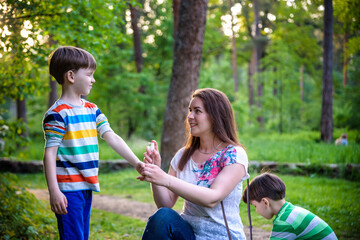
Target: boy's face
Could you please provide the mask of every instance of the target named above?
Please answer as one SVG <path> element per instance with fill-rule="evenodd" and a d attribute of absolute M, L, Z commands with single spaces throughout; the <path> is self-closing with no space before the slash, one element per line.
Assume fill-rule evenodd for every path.
<path fill-rule="evenodd" d="M 95 83 L 95 80 L 93 76 L 95 70 L 91 69 L 80 68 L 75 72 L 73 72 L 73 86 L 75 91 L 80 95 L 87 95 L 89 94 L 92 87 L 93 83 Z"/>
<path fill-rule="evenodd" d="M 269 200 L 266 198 L 262 198 L 260 202 L 259 202 L 255 200 L 250 201 L 250 205 L 251 204 L 256 208 L 256 212 L 260 214 L 262 216 L 267 219 L 271 219 L 274 215 L 271 209 Z"/>

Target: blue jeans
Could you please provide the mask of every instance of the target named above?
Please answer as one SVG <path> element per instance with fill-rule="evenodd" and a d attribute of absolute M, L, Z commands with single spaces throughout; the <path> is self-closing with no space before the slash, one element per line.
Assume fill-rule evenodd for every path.
<path fill-rule="evenodd" d="M 67 199 L 68 203 L 67 214 L 63 215 L 56 214 L 58 225 L 59 234 L 61 240 L 87 240 L 89 237 L 90 219 L 92 199 L 92 190 L 83 190 L 81 191 L 67 192 L 63 192 Z"/>
<path fill-rule="evenodd" d="M 195 236 L 193 232 L 192 228 L 177 212 L 172 209 L 168 208 L 160 208 L 155 214 L 150 217 L 143 234 L 142 240 L 176 240 L 195 240 Z"/>

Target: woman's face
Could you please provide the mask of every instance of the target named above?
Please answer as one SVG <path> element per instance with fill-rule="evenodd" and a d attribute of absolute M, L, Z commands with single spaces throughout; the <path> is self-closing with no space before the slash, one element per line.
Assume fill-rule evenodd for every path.
<path fill-rule="evenodd" d="M 200 98 L 196 97 L 191 100 L 189 107 L 189 111 L 188 116 L 187 118 L 190 129 L 191 135 L 198 137 L 204 137 L 210 134 L 212 134 L 212 125 L 210 121 L 210 118 L 208 114 L 205 110 L 205 108 L 203 102 Z"/>

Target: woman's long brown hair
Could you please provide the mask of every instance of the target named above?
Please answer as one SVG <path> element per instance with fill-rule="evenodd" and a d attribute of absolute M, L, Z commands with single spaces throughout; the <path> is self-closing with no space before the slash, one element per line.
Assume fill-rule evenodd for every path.
<path fill-rule="evenodd" d="M 243 147 L 238 140 L 236 126 L 233 112 L 231 104 L 229 100 L 226 95 L 222 92 L 218 90 L 210 88 L 206 88 L 202 89 L 198 89 L 193 93 L 192 98 L 197 97 L 201 99 L 204 105 L 205 110 L 209 115 L 212 126 L 212 130 L 215 135 L 223 142 L 237 146 Z M 200 145 L 200 138 L 191 135 L 189 130 L 190 128 L 187 119 L 185 121 L 185 127 L 187 135 L 187 139 L 184 152 L 180 160 L 178 168 L 181 172 L 184 167 L 196 149 L 198 149 Z"/>

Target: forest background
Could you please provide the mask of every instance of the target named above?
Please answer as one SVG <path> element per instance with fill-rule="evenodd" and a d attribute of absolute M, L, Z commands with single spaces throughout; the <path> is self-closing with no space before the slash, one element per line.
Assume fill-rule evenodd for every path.
<path fill-rule="evenodd" d="M 360 164 L 360 71 L 359 67 L 360 39 L 359 30 L 360 2 L 356 0 L 283 0 L 221 0 L 197 1 L 177 0 L 169 1 L 77 0 L 45 1 L 36 0 L 20 1 L 2 0 L 0 7 L 0 156 L 14 160 L 41 160 L 43 152 L 42 118 L 45 112 L 60 95 L 61 87 L 49 76 L 47 66 L 48 56 L 57 46 L 72 45 L 86 49 L 94 55 L 98 65 L 95 74 L 95 85 L 87 99 L 97 104 L 108 118 L 112 128 L 128 142 L 140 159 L 147 142 L 154 138 L 161 143 L 162 156 L 168 164 L 175 150 L 182 146 L 184 139 L 184 129 L 175 125 L 175 119 L 183 125 L 191 92 L 197 88 L 212 87 L 223 91 L 229 98 L 234 109 L 240 141 L 246 146 L 250 161 L 254 160 L 313 164 L 317 163 Z M 204 27 L 204 37 L 190 46 L 196 48 L 200 63 L 196 69 L 184 69 L 182 65 L 173 63 L 181 56 L 192 62 L 194 53 L 190 51 L 179 52 L 181 40 L 194 37 L 181 35 L 177 31 L 197 29 Z M 324 80 L 324 40 L 325 24 L 324 18 L 325 6 L 331 2 L 332 39 L 330 78 Z M 206 21 L 181 17 L 180 6 L 188 13 L 203 12 Z M 344 132 L 348 134 L 349 147 L 334 147 L 334 140 Z M 169 96 L 179 96 L 185 88 L 186 95 L 169 110 Z M 100 160 L 118 158 L 114 153 L 109 153 L 100 146 Z M 183 88 L 171 88 L 174 81 L 180 82 Z M 329 95 L 329 88 L 324 87 L 324 81 L 331 86 Z M 190 77 L 179 77 L 179 71 Z M 329 101 L 323 101 L 326 90 Z M 325 117 L 324 109 L 332 110 Z M 170 139 L 175 144 L 170 146 L 166 139 Z M 324 117 L 330 125 L 324 127 Z M 358 188 L 353 192 L 359 194 Z"/>
<path fill-rule="evenodd" d="M 180 1 L 105 1 L 99 0 L 77 1 L 2 1 L 1 7 L 0 92 L 0 135 L 4 144 L 0 156 L 11 157 L 21 144 L 29 145 L 43 136 L 41 124 L 44 113 L 59 96 L 60 87 L 49 76 L 47 66 L 48 55 L 58 46 L 69 45 L 81 47 L 91 52 L 97 60 L 98 65 L 95 75 L 96 83 L 88 99 L 95 102 L 109 118 L 112 128 L 126 139 L 134 136 L 144 139 L 159 139 L 167 133 L 161 133 L 172 71 L 174 42 L 174 29 Z M 207 4 L 206 25 L 201 58 L 201 68 L 197 86 L 189 91 L 189 95 L 197 88 L 210 87 L 219 89 L 227 94 L 233 105 L 241 142 L 263 134 L 278 134 L 309 132 L 314 141 L 321 142 L 322 84 L 324 13 L 323 1 L 278 1 L 274 0 L 252 1 L 232 1 L 210 0 Z M 343 132 L 348 132 L 350 143 L 359 143 L 360 103 L 359 36 L 359 1 L 336 1 L 334 3 L 333 22 L 332 117 L 334 130 L 329 128 L 332 136 L 324 141 L 333 143 L 333 130 L 335 139 Z M 187 107 L 180 106 L 173 114 L 181 114 Z M 188 79 L 181 79 L 186 87 Z M 258 53 L 254 61 L 254 50 Z M 179 140 L 178 147 L 184 142 Z"/>

